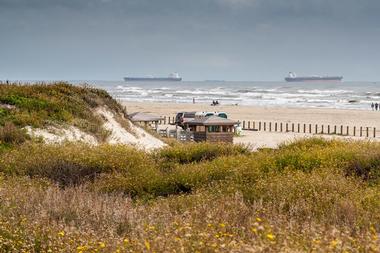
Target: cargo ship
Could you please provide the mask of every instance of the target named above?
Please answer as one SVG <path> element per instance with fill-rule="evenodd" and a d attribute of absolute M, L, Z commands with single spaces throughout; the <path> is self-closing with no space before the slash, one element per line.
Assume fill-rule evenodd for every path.
<path fill-rule="evenodd" d="M 285 81 L 290 82 L 301 82 L 318 81 L 341 81 L 343 78 L 343 76 L 302 76 L 298 77 L 294 72 L 289 72 L 289 73 L 288 77 L 285 77 Z"/>
<path fill-rule="evenodd" d="M 172 73 L 167 77 L 124 77 L 124 81 L 160 81 L 182 81 L 182 79 L 179 75 L 178 73 Z"/>

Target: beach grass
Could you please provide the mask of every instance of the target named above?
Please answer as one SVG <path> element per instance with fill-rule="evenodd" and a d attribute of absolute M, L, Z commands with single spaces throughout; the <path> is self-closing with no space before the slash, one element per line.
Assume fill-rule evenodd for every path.
<path fill-rule="evenodd" d="M 52 82 L 54 83 L 26 84 L 0 84 L 0 126 L 5 126 L 6 123 L 12 123 L 19 128 L 30 126 L 37 128 L 43 128 L 49 125 L 60 125 L 65 124 L 77 127 L 85 132 L 93 135 L 100 141 L 104 141 L 109 133 L 102 127 L 103 119 L 93 111 L 99 107 L 107 107 L 117 115 L 122 115 L 125 113 L 124 108 L 113 99 L 106 91 L 90 87 L 85 85 L 79 86 L 75 86 L 65 82 Z M 128 122 L 120 120 L 124 127 L 128 127 Z"/>
<path fill-rule="evenodd" d="M 219 144 L 209 144 L 175 145 L 157 152 L 149 153 L 124 146 L 101 145 L 96 147 L 83 144 L 50 145 L 26 142 L 0 152 L 0 245 L 0 251 L 65 252 L 161 252 L 175 251 L 190 252 L 248 252 L 253 251 L 284 252 L 374 252 L 379 251 L 380 210 L 379 159 L 380 152 L 379 144 L 368 142 L 350 142 L 312 138 L 285 145 L 275 150 L 267 149 L 252 153 L 240 146 L 227 146 Z"/>

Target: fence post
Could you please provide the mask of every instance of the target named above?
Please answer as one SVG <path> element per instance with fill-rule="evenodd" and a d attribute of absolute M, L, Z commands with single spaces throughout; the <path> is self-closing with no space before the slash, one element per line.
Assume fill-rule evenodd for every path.
<path fill-rule="evenodd" d="M 261 120 L 259 123 L 259 131 L 261 131 Z"/>
<path fill-rule="evenodd" d="M 328 133 L 330 136 L 330 125 L 328 125 Z"/>
<path fill-rule="evenodd" d="M 166 125 L 166 116 L 164 116 L 164 125 Z"/>
<path fill-rule="evenodd" d="M 303 133 L 306 133 L 306 124 L 303 124 Z"/>
<path fill-rule="evenodd" d="M 343 135 L 343 125 L 341 125 L 340 130 L 340 135 Z"/>
<path fill-rule="evenodd" d="M 273 131 L 272 130 L 272 122 L 269 122 L 269 132 Z"/>
<path fill-rule="evenodd" d="M 262 123 L 264 124 L 264 131 L 266 131 L 266 122 Z"/>
<path fill-rule="evenodd" d="M 369 135 L 369 127 L 366 127 L 366 136 L 368 139 Z"/>
<path fill-rule="evenodd" d="M 353 136 L 356 136 L 356 126 L 354 126 L 353 131 Z"/>
<path fill-rule="evenodd" d="M 277 122 L 275 122 L 275 132 L 277 132 L 277 126 L 278 128 Z"/>
<path fill-rule="evenodd" d="M 360 137 L 362 137 L 362 127 L 360 127 Z"/>
<path fill-rule="evenodd" d="M 245 120 L 243 120 L 243 130 L 247 129 L 245 127 Z"/>
<path fill-rule="evenodd" d="M 316 124 L 315 127 L 315 134 L 318 134 L 318 124 Z"/>
<path fill-rule="evenodd" d="M 312 124 L 309 124 L 309 132 L 311 135 L 312 131 Z"/>
<path fill-rule="evenodd" d="M 283 123 L 281 121 L 280 126 L 280 132 L 283 132 Z"/>
<path fill-rule="evenodd" d="M 376 138 L 376 128 L 374 126 L 373 131 L 373 137 Z"/>
<path fill-rule="evenodd" d="M 300 133 L 300 123 L 298 123 L 297 128 L 297 132 Z"/>
<path fill-rule="evenodd" d="M 248 121 L 248 129 L 250 129 L 250 121 Z"/>
<path fill-rule="evenodd" d="M 288 123 L 286 123 L 286 132 L 288 132 Z"/>
<path fill-rule="evenodd" d="M 253 129 L 256 129 L 255 122 L 254 120 L 253 123 Z"/>
<path fill-rule="evenodd" d="M 294 123 L 292 123 L 292 132 L 294 132 Z"/>
<path fill-rule="evenodd" d="M 347 126 L 346 129 L 346 135 L 349 136 L 349 126 Z"/>

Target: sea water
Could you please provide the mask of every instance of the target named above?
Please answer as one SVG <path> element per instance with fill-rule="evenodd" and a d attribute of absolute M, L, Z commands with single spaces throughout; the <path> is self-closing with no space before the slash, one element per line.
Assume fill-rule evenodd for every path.
<path fill-rule="evenodd" d="M 122 101 L 157 102 L 192 103 L 194 98 L 196 103 L 211 103 L 215 100 L 222 104 L 241 105 L 249 105 L 279 107 L 311 107 L 334 108 L 357 109 L 370 109 L 371 102 L 380 103 L 380 82 L 301 82 L 297 83 L 281 82 L 248 82 L 214 81 L 192 82 L 188 81 L 176 82 L 134 82 L 112 81 L 87 81 L 90 85 L 105 89 L 115 98 Z"/>

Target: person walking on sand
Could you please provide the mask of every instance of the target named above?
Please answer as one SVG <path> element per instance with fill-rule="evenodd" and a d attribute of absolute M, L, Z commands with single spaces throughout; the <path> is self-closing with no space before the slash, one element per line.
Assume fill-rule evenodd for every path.
<path fill-rule="evenodd" d="M 372 101 L 371 106 L 373 112 L 374 110 L 374 103 Z"/>
<path fill-rule="evenodd" d="M 379 105 L 378 103 L 375 103 L 375 109 L 377 112 Z"/>

